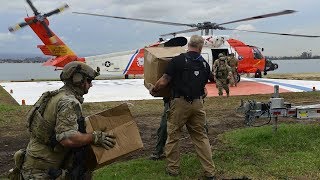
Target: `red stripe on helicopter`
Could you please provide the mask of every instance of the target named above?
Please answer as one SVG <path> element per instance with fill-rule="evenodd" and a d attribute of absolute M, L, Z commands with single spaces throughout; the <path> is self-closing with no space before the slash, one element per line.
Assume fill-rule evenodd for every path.
<path fill-rule="evenodd" d="M 135 75 L 142 74 L 144 73 L 143 69 L 144 61 L 144 49 L 139 49 L 131 58 L 124 72 L 124 74 L 130 74 Z"/>

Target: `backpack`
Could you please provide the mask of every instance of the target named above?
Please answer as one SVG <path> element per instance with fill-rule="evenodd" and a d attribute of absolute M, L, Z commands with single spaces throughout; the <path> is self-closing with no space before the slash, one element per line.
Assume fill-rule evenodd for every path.
<path fill-rule="evenodd" d="M 178 79 L 177 87 L 174 91 L 174 97 L 179 96 L 183 96 L 188 97 L 192 100 L 195 98 L 202 96 L 204 93 L 204 87 L 206 84 L 208 80 L 208 73 L 207 69 L 208 64 L 207 63 L 201 55 L 195 59 L 190 56 L 186 53 L 182 54 L 185 58 L 185 63 L 183 69 L 183 71 Z"/>
<path fill-rule="evenodd" d="M 51 145 L 49 146 L 54 147 L 57 143 L 56 141 L 54 132 L 50 133 L 49 135 L 48 132 L 41 131 L 45 128 L 46 125 L 43 115 L 48 103 L 51 99 L 52 97 L 57 95 L 62 90 L 57 90 L 53 91 L 48 91 L 42 94 L 42 95 L 34 105 L 29 111 L 27 115 L 27 127 L 32 136 L 35 136 L 38 140 L 44 144 Z M 35 132 L 34 129 L 38 129 Z"/>

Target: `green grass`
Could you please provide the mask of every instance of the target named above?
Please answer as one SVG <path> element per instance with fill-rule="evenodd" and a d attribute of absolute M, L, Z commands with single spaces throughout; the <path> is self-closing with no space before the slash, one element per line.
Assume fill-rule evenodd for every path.
<path fill-rule="evenodd" d="M 201 172 L 200 163 L 197 159 L 193 154 L 183 154 L 181 160 L 181 168 L 182 174 L 175 178 L 170 176 L 165 173 L 165 161 L 154 161 L 144 158 L 113 164 L 104 168 L 97 170 L 94 175 L 94 179 L 153 179 L 181 179 L 179 178 L 188 179 L 196 179 Z"/>
<path fill-rule="evenodd" d="M 320 170 L 320 125 L 313 125 L 293 124 L 295 125 L 282 124 L 276 133 L 273 133 L 272 126 L 266 126 L 258 128 L 243 129 L 237 130 L 224 134 L 222 138 L 224 143 L 224 147 L 228 151 L 219 151 L 215 153 L 214 158 L 216 161 L 221 163 L 220 170 L 223 171 L 236 174 L 245 174 L 255 178 L 261 177 L 269 178 L 273 177 L 277 179 L 280 178 L 296 178 L 300 177 L 309 178 L 320 178 L 319 170 Z"/>
<path fill-rule="evenodd" d="M 320 125 L 281 124 L 277 132 L 273 134 L 272 126 L 267 126 L 256 128 L 246 128 L 228 132 L 220 136 L 222 144 L 215 148 L 213 158 L 217 169 L 216 174 L 221 178 L 233 178 L 245 176 L 254 179 L 320 179 Z M 164 161 L 152 161 L 145 159 L 134 160 L 110 165 L 96 171 L 95 174 L 95 179 L 128 179 L 129 176 L 132 179 L 166 179 L 170 178 L 164 171 L 165 165 Z M 201 167 L 199 162 L 195 155 L 191 154 L 182 155 L 181 170 L 182 174 L 176 179 L 195 179 L 201 176 Z"/>

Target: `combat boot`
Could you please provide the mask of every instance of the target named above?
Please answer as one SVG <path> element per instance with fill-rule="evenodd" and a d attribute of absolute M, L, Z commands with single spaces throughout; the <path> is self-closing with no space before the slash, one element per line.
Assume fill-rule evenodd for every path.
<path fill-rule="evenodd" d="M 165 158 L 166 156 L 163 154 L 154 153 L 150 155 L 152 156 L 149 157 L 150 160 L 155 160 L 153 161 L 160 160 L 161 160 Z"/>

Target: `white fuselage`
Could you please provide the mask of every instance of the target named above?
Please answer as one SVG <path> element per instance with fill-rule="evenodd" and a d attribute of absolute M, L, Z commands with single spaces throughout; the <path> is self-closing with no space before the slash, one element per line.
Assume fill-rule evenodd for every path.
<path fill-rule="evenodd" d="M 125 51 L 121 52 L 106 54 L 94 56 L 84 57 L 87 64 L 95 69 L 99 66 L 101 76 L 107 77 L 110 76 L 123 76 L 130 73 L 128 72 L 132 66 L 132 64 L 136 64 L 141 65 L 141 68 L 143 68 L 143 64 L 144 58 L 142 54 L 139 58 L 137 54 L 139 50 Z M 226 40 L 230 37 L 227 36 L 203 36 L 204 40 L 205 40 L 203 49 L 202 50 L 202 55 L 207 62 L 208 62 L 211 67 L 216 57 L 213 57 L 213 51 L 219 52 L 221 51 L 230 53 L 232 52 L 236 53 L 234 49 L 230 46 Z M 184 37 L 189 41 L 191 37 Z M 185 47 L 187 51 L 187 45 L 183 47 Z"/>

